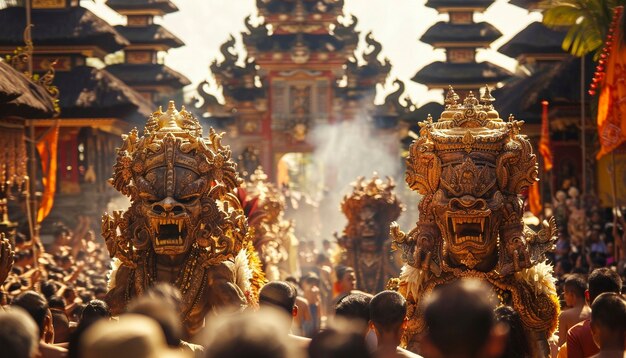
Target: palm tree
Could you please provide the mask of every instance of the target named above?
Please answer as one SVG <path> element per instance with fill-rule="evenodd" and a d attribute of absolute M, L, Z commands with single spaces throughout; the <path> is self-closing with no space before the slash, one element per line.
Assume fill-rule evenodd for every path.
<path fill-rule="evenodd" d="M 580 57 L 595 51 L 594 60 L 600 55 L 613 14 L 613 9 L 617 6 L 626 5 L 626 0 L 547 0 L 543 2 L 547 8 L 543 14 L 543 23 L 550 28 L 561 29 L 567 29 L 567 33 L 562 45 L 563 49 L 575 56 Z"/>

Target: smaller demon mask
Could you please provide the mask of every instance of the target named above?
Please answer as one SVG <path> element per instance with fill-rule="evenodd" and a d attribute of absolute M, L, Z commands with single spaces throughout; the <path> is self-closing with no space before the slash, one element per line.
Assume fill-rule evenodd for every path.
<path fill-rule="evenodd" d="M 388 177 L 386 183 L 375 174 L 370 181 L 365 181 L 364 177 L 359 177 L 353 185 L 353 192 L 345 196 L 341 205 L 342 210 L 348 220 L 348 224 L 344 230 L 344 237 L 341 241 L 343 245 L 351 248 L 358 245 L 361 250 L 371 252 L 380 252 L 383 244 L 389 238 L 388 229 L 390 223 L 398 218 L 403 208 L 393 191 L 395 185 L 392 179 Z"/>

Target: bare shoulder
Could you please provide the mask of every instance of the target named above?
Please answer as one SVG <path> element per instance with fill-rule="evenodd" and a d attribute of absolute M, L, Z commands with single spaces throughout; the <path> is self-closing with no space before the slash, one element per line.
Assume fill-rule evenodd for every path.
<path fill-rule="evenodd" d="M 409 351 L 405 349 L 398 347 L 397 348 L 397 352 L 399 357 L 408 358 L 423 358 L 423 357 L 415 353 Z"/>

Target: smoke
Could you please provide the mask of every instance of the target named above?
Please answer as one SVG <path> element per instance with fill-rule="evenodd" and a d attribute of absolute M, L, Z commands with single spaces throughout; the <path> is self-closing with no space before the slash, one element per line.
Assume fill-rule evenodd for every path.
<path fill-rule="evenodd" d="M 406 207 L 412 207 L 416 209 L 417 195 L 409 191 L 404 182 L 404 171 L 403 160 L 400 155 L 400 143 L 396 130 L 380 131 L 375 129 L 371 118 L 366 115 L 359 115 L 356 119 L 332 124 L 316 125 L 310 134 L 310 140 L 314 147 L 313 160 L 318 166 L 322 174 L 320 179 L 323 183 L 320 206 L 321 238 L 330 238 L 334 232 L 341 233 L 347 221 L 340 209 L 341 202 L 344 196 L 352 192 L 352 184 L 360 175 L 369 180 L 376 172 L 381 179 L 390 176 L 395 180 L 397 187 L 395 191 Z M 410 215 L 413 219 L 412 224 L 417 218 L 417 210 L 412 210 Z M 408 212 L 404 211 L 402 216 L 407 216 Z"/>

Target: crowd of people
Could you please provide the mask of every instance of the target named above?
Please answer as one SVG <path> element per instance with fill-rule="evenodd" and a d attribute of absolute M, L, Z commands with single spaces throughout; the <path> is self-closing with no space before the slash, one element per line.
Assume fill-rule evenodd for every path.
<path fill-rule="evenodd" d="M 105 301 L 110 260 L 106 248 L 90 229 L 91 223 L 88 217 L 81 217 L 73 230 L 61 224 L 54 226 L 52 243 L 46 247 L 22 233 L 17 233 L 14 246 L 2 239 L 0 250 L 0 357 L 343 357 L 415 357 L 419 356 L 399 347 L 407 316 L 407 304 L 402 295 L 393 291 L 384 291 L 373 295 L 358 291 L 354 268 L 332 264 L 337 250 L 332 241 L 325 240 L 319 248 L 311 241 L 301 242 L 299 256 L 300 272 L 282 281 L 271 281 L 260 291 L 259 308 L 250 308 L 236 314 L 222 314 L 211 316 L 201 334 L 186 338 L 180 317 L 181 293 L 167 283 L 159 283 L 131 303 L 125 314 L 113 318 Z M 558 330 L 550 342 L 550 356 L 555 357 L 626 357 L 626 302 L 623 296 L 625 221 L 620 215 L 607 216 L 593 200 L 582 200 L 575 188 L 558 192 L 552 209 L 560 230 L 556 248 L 549 258 L 554 264 L 562 306 Z M 426 357 L 535 357 L 549 354 L 524 331 L 519 314 L 510 306 L 499 306 L 479 281 L 462 280 L 436 290 L 425 299 L 423 306 L 426 329 L 420 345 L 420 354 Z M 12 264 L 7 258 L 10 251 L 14 251 Z"/>

